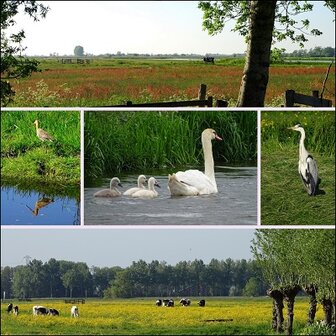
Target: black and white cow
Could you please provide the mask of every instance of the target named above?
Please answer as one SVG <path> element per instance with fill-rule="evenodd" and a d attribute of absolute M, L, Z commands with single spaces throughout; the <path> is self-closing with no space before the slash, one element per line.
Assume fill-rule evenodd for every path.
<path fill-rule="evenodd" d="M 16 306 L 14 306 L 13 310 L 13 314 L 17 316 L 18 316 L 19 312 L 19 308 L 16 304 Z"/>
<path fill-rule="evenodd" d="M 155 306 L 162 306 L 162 300 L 161 299 L 157 299 L 155 304 L 157 305 Z"/>
<path fill-rule="evenodd" d="M 7 313 L 8 313 L 12 312 L 13 308 L 13 304 L 11 303 L 9 303 L 7 307 Z"/>
<path fill-rule="evenodd" d="M 206 300 L 202 299 L 198 302 L 198 304 L 200 307 L 204 307 L 205 305 L 205 301 Z"/>
<path fill-rule="evenodd" d="M 53 308 L 49 308 L 49 315 L 55 316 L 59 316 L 59 311 Z"/>
<path fill-rule="evenodd" d="M 164 299 L 162 300 L 163 306 L 168 307 L 174 307 L 174 300 L 172 299 Z"/>
<path fill-rule="evenodd" d="M 77 306 L 72 306 L 71 309 L 71 317 L 75 317 L 75 318 L 79 317 L 79 311 Z"/>
<path fill-rule="evenodd" d="M 34 306 L 33 309 L 33 315 L 48 315 L 49 313 L 49 309 L 43 306 Z"/>
<path fill-rule="evenodd" d="M 180 301 L 180 304 L 183 306 L 190 306 L 191 302 L 190 300 L 186 298 L 182 298 Z"/>

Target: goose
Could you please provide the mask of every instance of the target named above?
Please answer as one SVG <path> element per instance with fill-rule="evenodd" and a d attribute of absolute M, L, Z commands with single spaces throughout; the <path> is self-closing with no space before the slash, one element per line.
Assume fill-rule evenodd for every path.
<path fill-rule="evenodd" d="M 155 186 L 159 187 L 160 189 L 160 185 L 159 185 L 157 180 L 153 177 L 150 177 L 148 181 L 148 189 L 145 189 L 137 191 L 131 195 L 132 197 L 137 198 L 144 198 L 149 199 L 154 198 L 158 196 L 158 194 L 154 187 Z"/>
<path fill-rule="evenodd" d="M 320 181 L 321 181 L 318 175 L 318 171 L 317 164 L 310 153 L 306 149 L 304 144 L 305 136 L 305 131 L 301 124 L 296 125 L 287 129 L 289 129 L 300 132 L 301 134 L 299 146 L 299 154 L 298 171 L 303 183 L 306 190 L 310 196 L 315 196 L 318 192 Z"/>
<path fill-rule="evenodd" d="M 137 183 L 137 187 L 134 187 L 127 190 L 123 193 L 123 195 L 130 196 L 134 193 L 140 190 L 144 190 L 145 188 L 144 184 L 147 182 L 146 176 L 144 175 L 139 175 L 138 178 Z"/>
<path fill-rule="evenodd" d="M 212 149 L 212 140 L 222 140 L 222 138 L 218 136 L 215 130 L 208 128 L 203 131 L 201 136 L 204 159 L 205 172 L 204 173 L 198 170 L 194 170 L 180 171 L 176 173 L 168 175 L 168 188 L 172 196 L 194 196 L 199 195 L 216 193 L 218 192 L 214 170 L 214 163 Z"/>
<path fill-rule="evenodd" d="M 47 140 L 48 141 L 52 142 L 54 139 L 49 133 L 44 130 L 40 128 L 39 129 L 39 124 L 38 120 L 35 120 L 34 123 L 36 127 L 36 133 L 38 138 L 43 142 Z"/>
<path fill-rule="evenodd" d="M 99 191 L 94 194 L 94 197 L 114 197 L 121 196 L 121 192 L 117 189 L 117 185 L 118 186 L 122 187 L 121 183 L 118 177 L 113 177 L 110 182 L 110 188 L 108 189 L 104 189 Z"/>

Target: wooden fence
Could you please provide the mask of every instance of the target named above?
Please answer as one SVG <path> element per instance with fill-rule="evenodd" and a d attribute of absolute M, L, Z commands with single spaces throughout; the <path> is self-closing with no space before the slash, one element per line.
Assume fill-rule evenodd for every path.
<path fill-rule="evenodd" d="M 74 58 L 62 58 L 61 61 L 62 64 L 89 64 L 93 61 L 90 59 Z"/>
<path fill-rule="evenodd" d="M 216 100 L 216 103 L 214 104 L 212 95 L 206 98 L 206 92 L 207 88 L 205 84 L 201 84 L 199 89 L 198 98 L 194 100 L 176 101 L 161 102 L 145 103 L 134 103 L 131 101 L 127 101 L 125 105 L 101 106 L 98 107 L 195 107 L 213 107 L 215 104 L 215 107 L 227 107 L 229 103 L 225 100 Z"/>
<path fill-rule="evenodd" d="M 332 101 L 327 99 L 320 98 L 319 95 L 319 91 L 317 90 L 312 91 L 312 96 L 305 95 L 303 94 L 297 93 L 293 90 L 286 90 L 285 95 L 285 107 L 294 107 L 294 103 L 306 105 L 314 107 L 331 107 L 332 105 Z"/>
<path fill-rule="evenodd" d="M 75 304 L 76 303 L 80 303 L 85 304 L 85 299 L 65 299 L 64 302 L 67 303 Z"/>

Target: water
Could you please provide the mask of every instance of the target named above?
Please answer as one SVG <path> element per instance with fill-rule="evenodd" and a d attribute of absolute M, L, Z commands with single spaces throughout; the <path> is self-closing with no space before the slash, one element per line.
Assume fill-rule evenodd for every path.
<path fill-rule="evenodd" d="M 151 200 L 135 199 L 125 196 L 110 198 L 93 197 L 94 192 L 108 187 L 110 178 L 104 179 L 103 186 L 84 188 L 84 224 L 89 225 L 257 225 L 257 167 L 233 167 L 217 166 L 215 176 L 219 193 L 210 195 L 171 197 L 167 185 L 167 173 L 157 172 L 155 176 L 162 188 L 156 188 L 160 196 Z M 119 175 L 124 188 L 119 188 L 122 193 L 129 188 L 135 186 L 139 173 L 126 176 Z"/>
<path fill-rule="evenodd" d="M 4 225 L 80 225 L 80 211 L 78 202 L 74 197 L 68 196 L 41 193 L 35 190 L 23 191 L 11 186 L 1 186 L 1 224 Z"/>

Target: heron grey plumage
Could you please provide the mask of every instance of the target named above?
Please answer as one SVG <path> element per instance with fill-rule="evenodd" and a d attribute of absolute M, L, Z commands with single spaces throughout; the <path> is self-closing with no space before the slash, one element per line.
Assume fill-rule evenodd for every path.
<path fill-rule="evenodd" d="M 315 196 L 317 194 L 320 181 L 318 174 L 318 170 L 316 161 L 312 156 L 306 149 L 304 144 L 305 136 L 305 131 L 301 124 L 298 124 L 292 127 L 289 127 L 289 129 L 300 132 L 301 134 L 299 146 L 299 154 L 298 171 L 300 175 L 305 188 L 309 195 Z"/>

